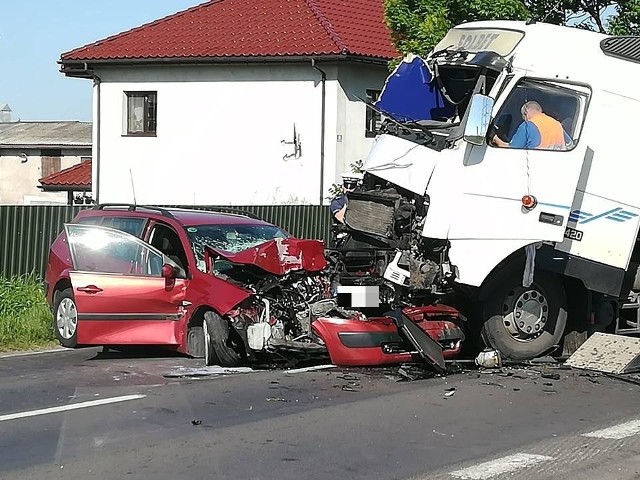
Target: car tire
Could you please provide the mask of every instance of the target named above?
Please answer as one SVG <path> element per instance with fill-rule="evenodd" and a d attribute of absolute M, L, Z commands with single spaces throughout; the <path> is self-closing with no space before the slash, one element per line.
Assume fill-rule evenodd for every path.
<path fill-rule="evenodd" d="M 522 270 L 516 267 L 508 266 L 489 282 L 484 289 L 484 301 L 482 305 L 482 326 L 481 335 L 487 345 L 500 352 L 505 359 L 517 361 L 529 360 L 551 352 L 553 348 L 560 344 L 567 323 L 567 303 L 565 290 L 559 277 L 553 273 L 541 271 L 535 272 L 533 284 L 527 288 L 522 286 Z"/>
<path fill-rule="evenodd" d="M 189 355 L 194 358 L 203 358 L 205 355 L 205 345 L 203 327 L 201 326 L 189 326 L 188 331 L 187 338 Z"/>
<path fill-rule="evenodd" d="M 68 288 L 61 291 L 56 292 L 55 296 L 53 312 L 53 317 L 55 334 L 57 339 L 62 346 L 69 348 L 75 348 L 77 344 L 78 314 L 72 289 Z"/>
<path fill-rule="evenodd" d="M 205 313 L 203 322 L 204 344 L 204 356 L 206 365 L 218 365 L 226 367 L 231 367 L 240 365 L 244 362 L 246 355 L 242 339 L 238 333 L 232 326 L 228 320 L 222 318 L 216 312 L 210 311 Z"/>

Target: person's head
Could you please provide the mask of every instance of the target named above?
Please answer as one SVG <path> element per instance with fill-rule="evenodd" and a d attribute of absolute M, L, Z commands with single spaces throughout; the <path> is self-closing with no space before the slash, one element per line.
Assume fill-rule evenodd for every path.
<path fill-rule="evenodd" d="M 345 193 L 354 191 L 358 183 L 361 179 L 361 176 L 354 174 L 342 174 L 342 182 L 343 192 Z"/>
<path fill-rule="evenodd" d="M 542 108 L 538 102 L 532 101 L 528 101 L 522 106 L 521 111 L 522 116 L 524 120 L 529 120 L 534 116 L 538 114 L 542 113 Z"/>

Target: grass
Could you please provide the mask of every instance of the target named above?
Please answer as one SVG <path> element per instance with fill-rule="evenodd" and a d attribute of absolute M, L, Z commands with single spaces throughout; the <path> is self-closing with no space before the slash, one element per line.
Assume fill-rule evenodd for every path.
<path fill-rule="evenodd" d="M 46 301 L 42 281 L 35 275 L 31 274 L 6 278 L 0 277 L 0 351 L 22 350 L 49 346 L 53 345 L 55 340 L 53 326 L 52 313 Z"/>

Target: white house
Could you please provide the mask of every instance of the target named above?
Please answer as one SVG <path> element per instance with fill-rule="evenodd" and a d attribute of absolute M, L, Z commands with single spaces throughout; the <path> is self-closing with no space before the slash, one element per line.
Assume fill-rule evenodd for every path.
<path fill-rule="evenodd" d="M 98 202 L 131 202 L 135 198 L 138 203 L 195 205 L 302 204 L 325 204 L 331 186 L 352 163 L 365 157 L 373 140 L 379 117 L 358 98 L 376 98 L 389 72 L 388 61 L 397 55 L 384 21 L 382 0 L 214 0 L 60 55 L 61 71 L 67 76 L 94 80 L 93 197 Z"/>

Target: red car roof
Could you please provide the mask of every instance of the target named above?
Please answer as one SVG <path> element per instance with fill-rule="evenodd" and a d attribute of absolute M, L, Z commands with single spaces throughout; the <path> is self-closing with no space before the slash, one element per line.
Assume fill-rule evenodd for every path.
<path fill-rule="evenodd" d="M 211 224 L 234 224 L 271 225 L 270 223 L 260 220 L 237 214 L 226 213 L 194 210 L 168 209 L 177 220 L 186 226 L 191 226 Z"/>
<path fill-rule="evenodd" d="M 134 217 L 138 217 L 169 220 L 172 217 L 184 226 L 211 225 L 272 225 L 271 223 L 255 218 L 239 214 L 201 210 L 196 210 L 173 208 L 163 208 L 160 210 L 153 207 L 147 208 L 143 206 L 139 206 L 134 210 L 130 210 L 125 207 L 106 207 L 102 209 L 96 208 L 84 210 L 79 213 L 77 217 L 91 217 L 95 216 L 102 217 L 106 216 L 111 217 L 115 216 Z M 167 212 L 172 216 L 163 215 L 162 211 Z"/>
<path fill-rule="evenodd" d="M 238 57 L 337 55 L 349 55 L 390 59 L 399 55 L 393 45 L 390 32 L 384 20 L 383 0 L 214 0 L 62 54 L 61 62 L 101 60 Z"/>

